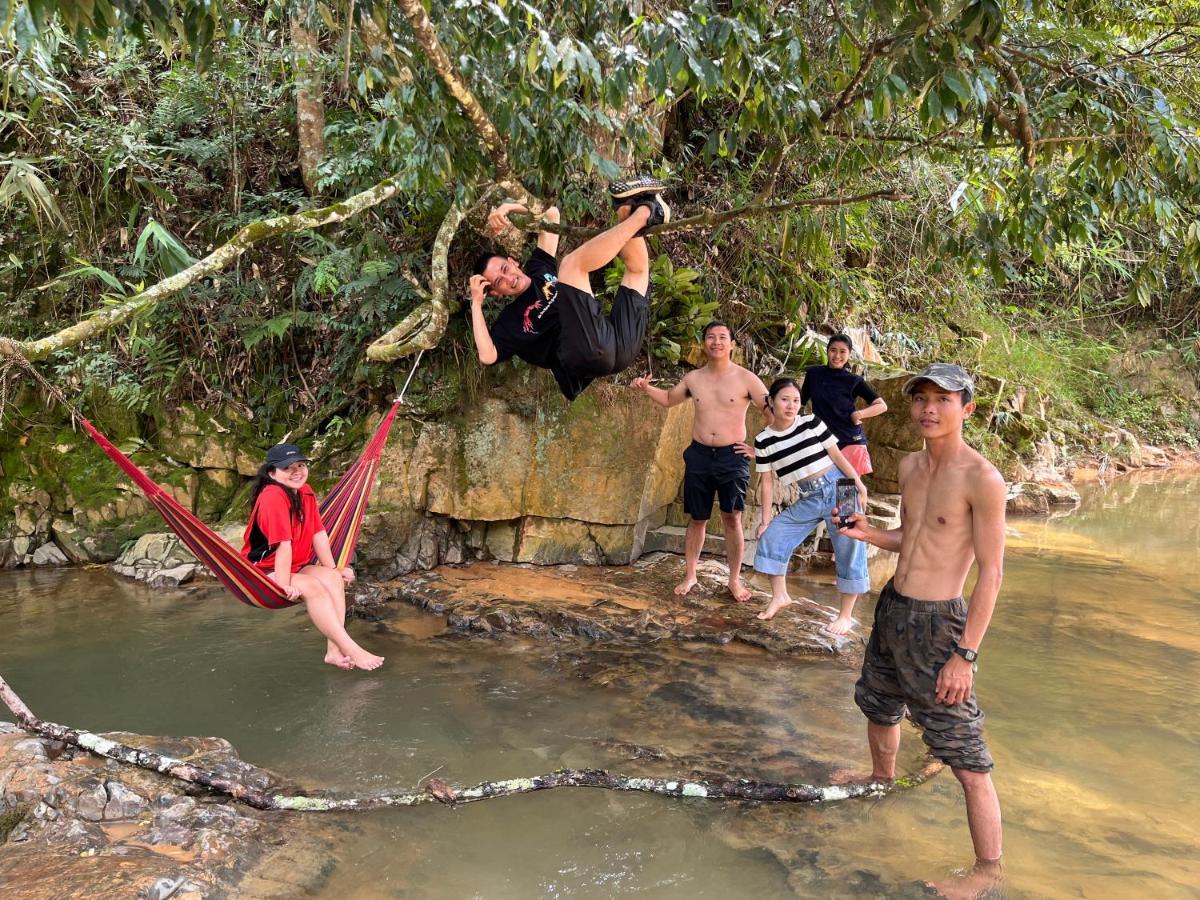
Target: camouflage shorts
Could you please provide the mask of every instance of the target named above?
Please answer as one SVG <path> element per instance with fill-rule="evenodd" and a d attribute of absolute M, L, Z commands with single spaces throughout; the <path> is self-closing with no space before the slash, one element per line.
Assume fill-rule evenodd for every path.
<path fill-rule="evenodd" d="M 889 581 L 880 593 L 860 679 L 856 682 L 855 701 L 869 721 L 882 725 L 899 724 L 907 708 L 914 722 L 923 730 L 923 738 L 931 753 L 952 767 L 982 772 L 992 771 L 993 763 L 982 736 L 983 715 L 977 705 L 974 690 L 964 703 L 948 706 L 936 702 L 936 681 L 941 668 L 948 661 L 963 631 L 967 613 L 967 603 L 961 598 L 950 601 L 919 601 L 900 595 Z"/>

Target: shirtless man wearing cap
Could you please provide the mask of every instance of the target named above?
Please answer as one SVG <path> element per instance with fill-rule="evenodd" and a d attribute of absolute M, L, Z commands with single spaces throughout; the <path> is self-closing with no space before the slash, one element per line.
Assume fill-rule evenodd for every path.
<path fill-rule="evenodd" d="M 934 363 L 910 380 L 903 390 L 911 399 L 911 415 L 925 439 L 925 449 L 902 460 L 899 476 L 902 498 L 900 528 L 888 531 L 870 526 L 862 513 L 856 513 L 843 534 L 898 553 L 896 574 L 880 593 L 855 699 L 868 721 L 868 739 L 873 767 L 870 780 L 893 780 L 900 737 L 899 724 L 906 711 L 920 728 L 931 753 L 949 765 L 964 790 L 969 828 L 977 860 L 974 869 L 955 883 L 934 886 L 957 896 L 973 896 L 998 880 L 1002 840 L 1000 804 L 989 773 L 994 765 L 982 736 L 982 721 L 973 686 L 975 662 L 994 609 L 1002 577 L 1006 491 L 1001 473 L 962 439 L 963 422 L 974 410 L 974 380 L 958 365 Z M 978 577 L 968 605 L 961 595 L 971 563 L 977 563 Z"/>

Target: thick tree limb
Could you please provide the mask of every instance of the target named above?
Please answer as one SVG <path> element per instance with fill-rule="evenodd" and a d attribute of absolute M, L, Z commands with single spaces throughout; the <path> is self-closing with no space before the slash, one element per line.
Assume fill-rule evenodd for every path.
<path fill-rule="evenodd" d="M 920 785 L 941 770 L 943 764 L 930 760 L 921 771 L 892 783 L 874 782 L 862 784 L 820 786 L 753 781 L 744 779 L 724 780 L 627 776 L 598 769 L 564 769 L 535 777 L 482 782 L 473 786 L 458 789 L 432 778 L 424 790 L 384 793 L 358 798 L 269 794 L 169 756 L 115 742 L 103 736 L 38 719 L 0 676 L 0 696 L 23 729 L 47 739 L 59 741 L 126 764 L 164 774 L 184 782 L 205 787 L 262 810 L 317 812 L 362 810 L 396 806 L 412 806 L 437 802 L 453 805 L 562 787 L 586 787 L 651 793 L 676 798 L 786 802 L 827 802 L 863 797 L 873 797 Z"/>
<path fill-rule="evenodd" d="M 128 320 L 137 314 L 154 308 L 159 302 L 201 279 L 215 274 L 239 257 L 254 244 L 270 237 L 295 233 L 346 220 L 395 196 L 399 190 L 398 179 L 391 177 L 343 201 L 318 209 L 270 218 L 245 226 L 229 241 L 189 267 L 119 304 L 99 310 L 92 315 L 47 337 L 13 343 L 27 359 L 41 359 L 59 350 L 76 345 L 95 337 Z"/>
<path fill-rule="evenodd" d="M 1022 158 L 1030 169 L 1035 167 L 1038 142 L 1033 131 L 1025 88 L 1016 70 L 997 49 L 988 53 L 987 57 L 1004 79 L 1010 93 L 1017 105 L 1015 120 L 1002 111 L 996 101 L 989 99 L 988 108 L 997 121 L 1022 146 Z"/>
<path fill-rule="evenodd" d="M 385 362 L 395 361 L 418 351 L 431 349 L 439 343 L 446 329 L 451 311 L 449 296 L 448 253 L 453 238 L 467 211 L 457 203 L 453 203 L 446 215 L 433 242 L 430 288 L 427 300 L 411 312 L 395 326 L 368 346 L 366 353 L 368 360 Z"/>
<path fill-rule="evenodd" d="M 542 203 L 521 184 L 514 171 L 508 153 L 507 143 L 495 127 L 487 113 L 458 71 L 442 46 L 427 12 L 420 0 L 396 0 L 398 5 L 410 23 L 416 38 L 434 69 L 457 101 L 475 130 L 496 171 L 497 181 L 511 182 L 514 196 L 536 213 L 542 212 Z"/>
<path fill-rule="evenodd" d="M 881 200 L 893 202 L 911 199 L 908 195 L 889 189 L 885 189 L 852 196 L 827 196 L 806 198 L 775 204 L 752 204 L 724 211 L 706 210 L 696 215 L 649 227 L 644 232 L 647 236 L 700 230 L 742 218 L 751 218 L 776 214 L 803 207 L 837 207 L 874 200 Z M 588 238 L 603 232 L 603 228 L 590 228 L 557 224 L 514 214 L 509 217 L 514 223 L 528 231 L 535 232 L 545 231 L 578 238 Z"/>

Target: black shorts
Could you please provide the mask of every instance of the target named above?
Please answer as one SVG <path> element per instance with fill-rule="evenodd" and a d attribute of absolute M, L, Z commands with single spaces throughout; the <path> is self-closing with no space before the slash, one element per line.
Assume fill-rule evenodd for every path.
<path fill-rule="evenodd" d="M 693 441 L 683 454 L 685 466 L 683 498 L 685 511 L 693 520 L 706 520 L 710 519 L 714 495 L 718 498 L 720 509 L 726 513 L 743 510 L 750 477 L 750 459 L 735 452 L 732 445 L 713 447 Z"/>
<path fill-rule="evenodd" d="M 615 374 L 629 367 L 639 357 L 646 333 L 650 308 L 649 289 L 645 295 L 625 286 L 618 287 L 610 315 L 605 317 L 601 304 L 593 295 L 560 281 L 557 286 L 557 304 L 561 326 L 561 334 L 558 352 L 559 363 L 564 371 L 572 375 L 592 378 Z"/>

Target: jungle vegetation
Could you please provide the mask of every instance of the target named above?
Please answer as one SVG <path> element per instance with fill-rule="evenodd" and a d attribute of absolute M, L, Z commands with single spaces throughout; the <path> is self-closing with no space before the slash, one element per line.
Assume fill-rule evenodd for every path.
<path fill-rule="evenodd" d="M 677 215 L 707 217 L 702 227 L 665 229 L 652 240 L 656 300 L 648 366 L 678 365 L 701 323 L 717 313 L 736 324 L 749 363 L 770 372 L 815 358 L 810 329 L 869 326 L 887 357 L 904 364 L 947 355 L 1043 393 L 1072 415 L 1106 417 L 1153 436 L 1187 440 L 1188 422 L 1165 422 L 1116 376 L 1112 361 L 1123 351 L 1164 355 L 1196 372 L 1200 343 L 1199 3 L 882 0 L 593 0 L 551 5 L 502 0 L 0 0 L 0 332 L 19 340 L 64 386 L 101 391 L 136 413 L 170 398 L 242 406 L 269 430 L 303 414 L 327 418 L 400 382 L 416 349 L 430 349 L 414 395 L 431 415 L 483 381 L 460 310 L 467 261 L 488 242 L 480 230 L 487 205 L 506 196 L 562 207 L 564 223 L 586 230 L 607 221 L 606 180 L 635 169 L 668 178 Z"/>

